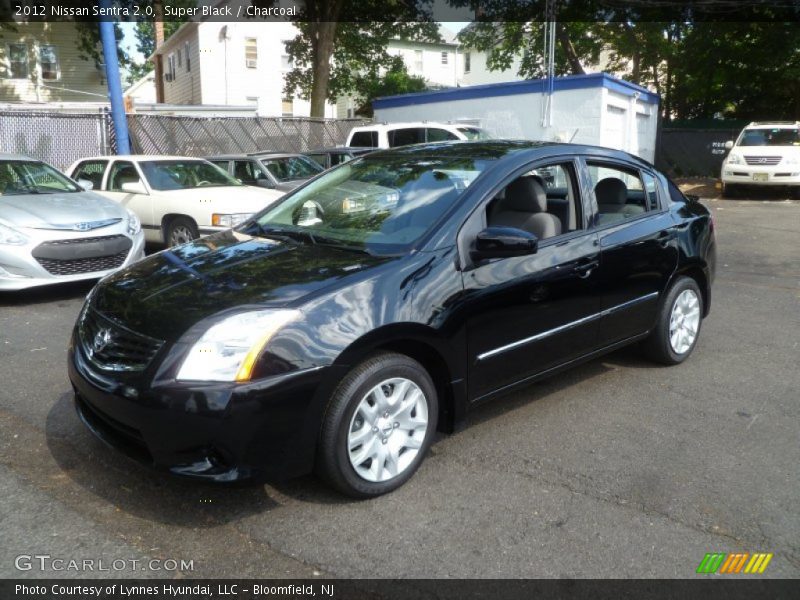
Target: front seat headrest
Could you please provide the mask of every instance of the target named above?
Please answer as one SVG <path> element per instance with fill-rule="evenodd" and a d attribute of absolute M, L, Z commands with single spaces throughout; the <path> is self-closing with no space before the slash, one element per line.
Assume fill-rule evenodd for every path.
<path fill-rule="evenodd" d="M 609 205 L 625 205 L 627 198 L 627 186 L 621 179 L 613 177 L 609 177 L 598 182 L 595 187 L 595 194 L 598 204 Z"/>
<path fill-rule="evenodd" d="M 547 208 L 547 197 L 544 187 L 532 177 L 524 176 L 518 178 L 508 185 L 505 192 L 505 198 L 503 202 L 503 209 L 533 213 L 546 212 Z"/>

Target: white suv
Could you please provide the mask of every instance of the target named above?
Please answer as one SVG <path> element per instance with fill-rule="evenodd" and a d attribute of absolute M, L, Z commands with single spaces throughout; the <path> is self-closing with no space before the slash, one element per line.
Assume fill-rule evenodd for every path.
<path fill-rule="evenodd" d="M 346 145 L 350 147 L 369 147 L 381 149 L 420 143 L 454 140 L 466 140 L 489 139 L 489 135 L 482 129 L 468 124 L 448 124 L 429 122 L 411 122 L 407 123 L 378 124 L 356 127 L 350 131 Z"/>
<path fill-rule="evenodd" d="M 725 144 L 729 152 L 722 165 L 721 178 L 723 186 L 723 195 L 730 197 L 742 186 L 791 186 L 796 193 L 800 192 L 800 122 L 753 122 L 743 129 L 736 142 L 730 141 Z"/>

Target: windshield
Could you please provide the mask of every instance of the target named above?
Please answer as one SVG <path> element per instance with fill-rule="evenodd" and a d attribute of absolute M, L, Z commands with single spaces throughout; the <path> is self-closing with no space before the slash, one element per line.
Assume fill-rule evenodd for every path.
<path fill-rule="evenodd" d="M 463 192 L 492 161 L 467 157 L 428 157 L 416 156 L 372 157 L 368 156 L 347 163 L 330 172 L 261 214 L 257 219 L 262 234 L 304 238 L 313 243 L 327 243 L 359 249 L 374 254 L 394 254 L 406 252 L 423 236 L 458 199 Z"/>
<path fill-rule="evenodd" d="M 36 161 L 0 161 L 0 195 L 42 194 L 84 191 L 82 189 L 55 169 L 44 163 Z"/>
<path fill-rule="evenodd" d="M 468 140 L 485 140 L 490 139 L 490 137 L 485 130 L 475 127 L 464 127 L 460 126 L 456 128 L 460 132 L 465 135 Z"/>
<path fill-rule="evenodd" d="M 800 146 L 800 129 L 796 128 L 774 128 L 772 129 L 745 129 L 739 142 L 738 146 Z"/>
<path fill-rule="evenodd" d="M 219 167 L 203 160 L 171 160 L 167 161 L 144 161 L 139 164 L 152 189 L 163 191 L 197 188 L 202 187 L 240 186 L 244 185 L 232 177 Z"/>
<path fill-rule="evenodd" d="M 274 178 L 279 182 L 284 182 L 311 178 L 325 169 L 308 157 L 297 157 L 284 157 L 264 159 L 261 162 Z"/>

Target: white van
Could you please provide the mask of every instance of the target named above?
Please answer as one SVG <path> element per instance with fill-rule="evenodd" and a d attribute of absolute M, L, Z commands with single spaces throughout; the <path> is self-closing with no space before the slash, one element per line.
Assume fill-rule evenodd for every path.
<path fill-rule="evenodd" d="M 736 141 L 728 141 L 725 147 L 730 151 L 722 164 L 721 177 L 723 188 L 723 196 L 730 197 L 745 186 L 791 186 L 795 194 L 800 193 L 800 122 L 753 122 L 743 129 Z"/>
<path fill-rule="evenodd" d="M 350 147 L 356 147 L 389 148 L 413 144 L 454 140 L 466 140 L 487 139 L 491 138 L 486 131 L 473 125 L 463 124 L 449 124 L 430 122 L 409 122 L 407 123 L 386 123 L 357 127 L 351 130 L 347 139 L 346 145 Z"/>

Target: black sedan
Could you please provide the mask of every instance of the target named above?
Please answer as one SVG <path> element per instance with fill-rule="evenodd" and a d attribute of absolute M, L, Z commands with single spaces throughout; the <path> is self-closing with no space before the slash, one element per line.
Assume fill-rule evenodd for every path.
<path fill-rule="evenodd" d="M 360 157 L 318 176 L 239 227 L 160 252 L 101 281 L 89 295 L 74 330 L 68 360 L 78 413 L 96 435 L 143 461 L 181 475 L 217 481 L 287 478 L 315 470 L 340 491 L 365 498 L 393 490 L 409 479 L 423 459 L 436 430 L 451 432 L 474 405 L 635 341 L 657 362 L 676 365 L 691 355 L 709 307 L 715 260 L 714 223 L 706 207 L 686 196 L 651 165 L 625 153 L 602 148 L 534 142 L 476 141 L 410 146 Z"/>

